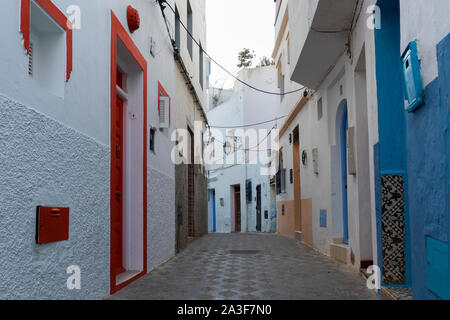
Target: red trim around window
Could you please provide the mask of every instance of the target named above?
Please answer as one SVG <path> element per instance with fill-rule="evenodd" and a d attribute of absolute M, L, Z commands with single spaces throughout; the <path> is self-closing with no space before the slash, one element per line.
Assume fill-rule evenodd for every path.
<path fill-rule="evenodd" d="M 169 98 L 169 126 L 170 128 L 171 118 L 171 99 L 170 97 L 163 87 L 159 81 L 158 82 L 158 115 L 160 115 L 160 100 L 159 98 L 161 94 L 164 96 Z"/>
<path fill-rule="evenodd" d="M 131 279 L 119 285 L 116 285 L 115 273 L 113 269 L 113 265 L 110 260 L 110 291 L 111 295 L 147 273 L 147 185 L 147 99 L 147 62 L 136 46 L 126 30 L 111 10 L 111 68 L 110 89 L 111 111 L 115 106 L 116 102 L 117 66 L 117 41 L 120 39 L 139 65 L 143 72 L 143 115 L 144 119 L 143 130 L 143 135 L 144 139 L 143 146 L 144 150 L 143 157 L 143 241 L 143 271 Z M 113 255 L 113 237 L 111 228 L 110 241 L 110 259 Z M 113 207 L 114 191 L 111 187 L 110 206 Z M 114 155 L 111 151 L 111 164 L 114 160 Z M 111 178 L 113 175 L 113 171 L 111 167 Z M 112 122 L 110 127 L 114 126 Z M 112 218 L 112 210 L 110 213 Z M 113 129 L 110 133 L 113 134 Z M 111 117 L 111 123 L 113 120 Z"/>
<path fill-rule="evenodd" d="M 51 0 L 34 0 L 37 4 L 51 16 L 66 32 L 66 81 L 69 81 L 72 70 L 72 48 L 73 44 L 72 33 L 72 24 L 68 18 L 53 4 Z M 30 18 L 31 0 L 21 0 L 21 19 L 20 30 L 23 35 L 24 41 L 24 46 L 27 51 L 27 54 L 29 54 L 30 46 Z"/>

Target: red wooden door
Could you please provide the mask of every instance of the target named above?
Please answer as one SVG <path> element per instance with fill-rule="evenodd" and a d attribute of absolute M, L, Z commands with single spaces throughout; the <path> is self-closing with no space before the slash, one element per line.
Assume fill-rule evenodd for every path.
<path fill-rule="evenodd" d="M 113 260 L 112 258 L 113 265 L 116 275 L 126 271 L 123 266 L 123 100 L 117 96 L 117 101 L 115 111 L 113 115 L 115 119 L 113 128 L 114 132 L 114 141 L 112 141 L 114 156 L 114 167 L 112 179 L 114 203 L 112 208 L 113 216 L 113 251 Z"/>

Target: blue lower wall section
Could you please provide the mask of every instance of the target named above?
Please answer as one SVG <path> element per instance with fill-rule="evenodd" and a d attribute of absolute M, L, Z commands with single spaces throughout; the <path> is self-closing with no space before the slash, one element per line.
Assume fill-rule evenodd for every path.
<path fill-rule="evenodd" d="M 447 213 L 450 214 L 450 159 L 449 155 L 450 147 L 450 135 L 449 131 L 450 113 L 450 38 L 450 34 L 445 39 L 440 42 L 437 47 L 438 69 L 439 76 L 441 104 L 444 111 L 445 120 L 446 126 L 445 132 L 446 142 L 445 150 L 446 158 L 446 178 L 447 184 L 446 188 L 447 196 L 445 200 Z M 450 240 L 450 217 L 447 215 L 447 239 Z M 449 251 L 449 258 L 448 265 L 450 271 L 450 248 Z M 449 281 L 449 287 L 450 285 L 450 279 Z"/>
<path fill-rule="evenodd" d="M 439 299 L 436 295 L 427 289 L 426 284 L 426 237 L 428 236 L 441 241 L 448 242 L 449 232 L 449 197 L 448 150 L 449 106 L 448 102 L 450 81 L 450 36 L 448 36 L 437 46 L 437 52 L 439 68 L 439 76 L 425 88 L 425 104 L 414 112 L 406 114 L 407 132 L 407 163 L 409 186 L 409 212 L 410 216 L 412 259 L 412 281 L 414 299 Z"/>

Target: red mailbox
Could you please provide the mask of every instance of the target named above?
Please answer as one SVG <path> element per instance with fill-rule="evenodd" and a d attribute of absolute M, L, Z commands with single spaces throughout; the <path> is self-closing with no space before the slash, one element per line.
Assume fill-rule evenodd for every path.
<path fill-rule="evenodd" d="M 52 242 L 68 240 L 69 238 L 69 208 L 51 207 L 42 207 L 38 206 L 37 209 L 37 225 L 36 242 L 39 244 L 43 244 Z"/>

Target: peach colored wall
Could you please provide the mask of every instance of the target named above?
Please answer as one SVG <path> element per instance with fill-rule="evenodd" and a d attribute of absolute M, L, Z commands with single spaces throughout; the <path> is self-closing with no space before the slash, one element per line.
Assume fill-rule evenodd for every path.
<path fill-rule="evenodd" d="M 295 219 L 294 215 L 295 201 L 291 200 L 292 201 L 277 202 L 278 210 L 278 231 L 280 235 L 292 238 L 295 238 Z M 285 206 L 285 216 L 282 215 L 282 207 L 283 203 Z"/>
<path fill-rule="evenodd" d="M 312 247 L 313 247 L 312 220 L 312 199 L 302 199 L 301 201 L 302 223 L 302 241 L 306 244 Z"/>

